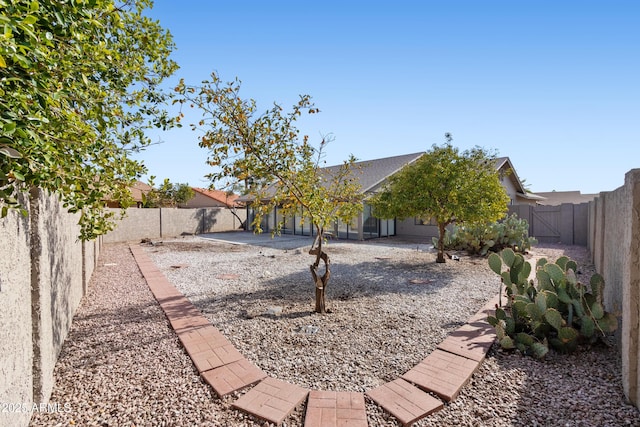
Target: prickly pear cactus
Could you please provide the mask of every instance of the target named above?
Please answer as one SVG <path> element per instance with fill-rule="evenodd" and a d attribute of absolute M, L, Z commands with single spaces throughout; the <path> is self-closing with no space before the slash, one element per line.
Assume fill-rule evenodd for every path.
<path fill-rule="evenodd" d="M 543 359 L 551 347 L 558 352 L 572 352 L 581 344 L 592 344 L 615 330 L 618 323 L 614 315 L 605 311 L 602 305 L 602 290 L 605 284 L 601 275 L 593 274 L 588 287 L 579 282 L 576 276 L 577 263 L 567 257 L 561 257 L 552 264 L 543 258 L 537 261 L 535 273 L 536 281 L 529 279 L 532 269 L 530 263 L 525 261 L 522 255 L 510 249 L 505 249 L 498 254 L 490 254 L 488 261 L 490 268 L 501 277 L 501 296 L 503 285 L 508 299 L 504 308 L 498 306 L 494 316 L 488 316 L 488 322 L 495 328 L 498 341 L 504 350 L 518 349 L 523 354 Z"/>
<path fill-rule="evenodd" d="M 465 250 L 470 254 L 484 256 L 488 254 L 497 252 L 504 248 L 510 248 L 518 252 L 526 253 L 536 241 L 535 238 L 528 236 L 529 225 L 525 219 L 518 218 L 516 214 L 512 214 L 502 221 L 489 224 L 483 223 L 475 223 L 450 226 L 445 234 L 444 243 L 446 249 L 461 250 Z M 437 246 L 438 238 L 433 239 L 434 246 Z"/>

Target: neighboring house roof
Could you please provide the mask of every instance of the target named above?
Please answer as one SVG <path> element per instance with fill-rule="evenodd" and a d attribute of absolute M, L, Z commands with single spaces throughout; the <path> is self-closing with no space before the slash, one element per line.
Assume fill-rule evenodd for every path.
<path fill-rule="evenodd" d="M 538 192 L 537 194 L 545 198 L 545 200 L 539 203 L 542 205 L 554 206 L 563 204 L 564 203 L 569 203 L 576 204 L 585 203 L 595 200 L 593 199 L 599 195 L 597 194 L 583 194 L 579 191 L 553 191 L 551 192 Z"/>
<path fill-rule="evenodd" d="M 136 181 L 132 187 L 130 187 L 130 189 L 133 199 L 137 202 L 142 202 L 142 195 L 147 193 L 153 189 L 154 188 L 145 183 L 140 181 Z"/>
<path fill-rule="evenodd" d="M 201 188 L 196 187 L 192 187 L 195 192 L 200 194 L 228 207 L 232 207 L 236 206 L 236 202 L 239 197 L 238 195 L 219 190 L 212 190 Z"/>
<path fill-rule="evenodd" d="M 154 188 L 145 183 L 138 180 L 128 188 L 134 201 L 134 206 L 141 207 L 143 203 L 143 194 L 146 194 Z M 104 199 L 104 201 L 107 207 L 112 208 L 120 208 L 121 206 L 120 201 L 112 200 L 109 196 Z"/>

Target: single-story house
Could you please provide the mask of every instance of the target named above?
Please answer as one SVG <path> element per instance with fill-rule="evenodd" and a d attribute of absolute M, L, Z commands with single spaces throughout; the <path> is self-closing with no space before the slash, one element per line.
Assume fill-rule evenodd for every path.
<path fill-rule="evenodd" d="M 237 203 L 238 195 L 219 190 L 212 190 L 195 187 L 191 187 L 194 191 L 194 197 L 185 203 L 178 206 L 181 208 L 194 208 L 217 207 L 224 207 L 229 208 L 238 207 Z"/>
<path fill-rule="evenodd" d="M 402 220 L 392 219 L 380 219 L 373 216 L 371 206 L 367 204 L 365 198 L 363 210 L 358 217 L 348 224 L 340 222 L 336 223 L 334 230 L 330 230 L 332 235 L 342 239 L 361 240 L 380 237 L 397 236 L 428 238 L 439 235 L 436 223 L 426 223 L 416 218 L 410 218 Z M 355 175 L 359 181 L 362 190 L 365 195 L 374 193 L 381 190 L 389 177 L 420 158 L 426 152 L 419 152 L 410 154 L 357 162 L 356 165 L 360 172 Z M 511 162 L 507 156 L 496 159 L 496 167 L 501 173 L 501 180 L 510 198 L 512 204 L 535 204 L 543 198 L 525 190 Z M 312 235 L 315 231 L 308 221 L 302 222 L 300 217 L 288 218 L 282 218 L 277 209 L 262 218 L 261 227 L 264 232 L 268 232 L 274 229 L 279 222 L 284 222 L 281 232 L 285 234 Z M 255 217 L 249 205 L 247 215 L 249 227 Z M 336 169 L 341 166 L 326 167 L 330 174 L 331 169 Z M 239 201 L 248 202 L 249 198 L 241 197 Z"/>

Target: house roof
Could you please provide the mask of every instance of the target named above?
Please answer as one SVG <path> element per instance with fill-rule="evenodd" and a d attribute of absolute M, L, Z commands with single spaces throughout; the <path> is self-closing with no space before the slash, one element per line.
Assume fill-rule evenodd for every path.
<path fill-rule="evenodd" d="M 499 157 L 495 159 L 496 165 L 497 170 L 505 169 L 510 171 L 509 177 L 513 183 L 518 193 L 527 193 L 511 162 L 509 157 Z"/>
<path fill-rule="evenodd" d="M 509 157 L 499 157 L 495 159 L 496 165 L 497 170 L 505 169 L 506 170 L 511 170 L 508 177 L 514 185 L 518 196 L 525 199 L 530 200 L 541 201 L 546 199 L 540 195 L 529 192 L 525 189 L 512 164 Z"/>
<path fill-rule="evenodd" d="M 416 160 L 426 153 L 423 152 L 409 154 L 377 159 L 354 162 L 354 177 L 358 180 L 363 192 L 368 192 L 373 190 L 386 180 L 390 176 L 401 170 L 405 166 L 416 161 Z M 334 170 L 338 170 L 342 165 L 337 165 L 324 168 L 330 173 Z"/>
<path fill-rule="evenodd" d="M 424 152 L 415 153 L 371 160 L 359 161 L 355 162 L 351 170 L 353 177 L 360 185 L 362 192 L 371 192 L 387 178 L 397 172 L 408 164 L 412 163 L 424 154 Z M 337 172 L 342 165 L 335 165 L 322 168 L 323 172 L 330 176 L 333 172 Z M 266 192 L 268 198 L 275 192 L 273 183 L 267 187 Z M 247 202 L 254 200 L 250 195 L 240 196 L 240 201 Z"/>
<path fill-rule="evenodd" d="M 387 178 L 399 171 L 407 165 L 413 163 L 427 152 L 418 152 L 414 153 L 370 160 L 359 161 L 354 163 L 353 174 L 354 178 L 358 180 L 363 193 L 375 191 Z M 510 170 L 509 179 L 513 182 L 518 196 L 530 200 L 543 200 L 545 198 L 526 191 L 511 162 L 509 157 L 500 157 L 495 159 L 496 166 L 496 170 L 504 169 Z M 342 165 L 335 165 L 321 168 L 330 175 L 333 171 L 337 171 Z M 240 196 L 239 201 L 252 201 L 251 196 Z M 272 194 L 274 190 L 271 185 L 267 190 L 267 194 Z"/>
<path fill-rule="evenodd" d="M 229 207 L 232 207 L 236 205 L 236 202 L 239 196 L 234 194 L 230 194 L 224 191 L 218 190 L 212 190 L 201 188 L 196 187 L 192 187 L 194 191 L 212 199 Z"/>
<path fill-rule="evenodd" d="M 147 193 L 153 189 L 153 187 L 145 183 L 138 180 L 130 187 L 130 189 L 133 199 L 137 202 L 142 202 L 142 195 Z"/>

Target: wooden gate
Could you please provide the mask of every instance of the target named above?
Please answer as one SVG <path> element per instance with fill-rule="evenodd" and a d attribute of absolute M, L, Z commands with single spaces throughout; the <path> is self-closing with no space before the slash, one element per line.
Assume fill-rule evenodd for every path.
<path fill-rule="evenodd" d="M 588 203 L 576 204 L 565 203 L 557 206 L 545 206 L 515 205 L 509 207 L 509 213 L 516 213 L 519 217 L 527 220 L 529 224 L 529 235 L 536 238 L 541 243 L 561 243 L 565 244 L 587 246 L 588 236 L 588 213 L 589 215 Z"/>
<path fill-rule="evenodd" d="M 560 223 L 561 221 L 561 210 L 560 206 L 536 206 L 531 210 L 530 234 L 536 238 L 540 243 L 546 243 L 561 242 L 561 237 Z"/>

